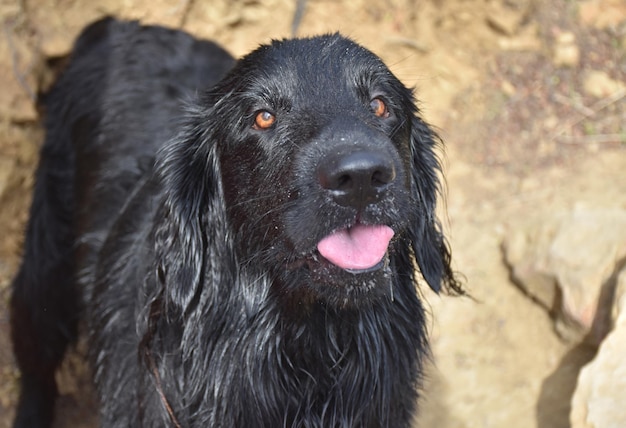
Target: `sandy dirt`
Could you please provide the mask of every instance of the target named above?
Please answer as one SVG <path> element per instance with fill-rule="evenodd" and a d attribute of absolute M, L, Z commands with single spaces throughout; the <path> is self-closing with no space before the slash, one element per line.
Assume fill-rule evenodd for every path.
<path fill-rule="evenodd" d="M 555 334 L 551 316 L 521 293 L 511 282 L 502 258 L 501 244 L 506 235 L 524 220 L 581 207 L 626 208 L 626 99 L 618 86 L 626 84 L 626 5 L 623 0 L 552 1 L 518 0 L 389 0 L 381 3 L 362 0 L 307 0 L 297 32 L 298 36 L 340 31 L 376 51 L 406 84 L 415 87 L 425 115 L 446 141 L 445 164 L 447 188 L 444 217 L 453 250 L 454 268 L 463 274 L 472 299 L 425 294 L 430 313 L 434 362 L 429 366 L 417 426 L 449 428 L 464 427 L 551 428 L 568 427 L 569 404 L 580 368 L 593 357 L 595 350 L 579 344 L 566 343 Z M 119 0 L 84 2 L 65 0 L 1 0 L 0 5 L 3 32 L 0 36 L 0 303 L 0 428 L 9 427 L 17 392 L 17 374 L 9 347 L 7 305 L 9 283 L 18 263 L 34 168 L 42 137 L 33 97 L 54 76 L 55 59 L 67 53 L 76 34 L 91 20 L 109 14 L 185 29 L 199 36 L 217 40 L 237 57 L 271 39 L 291 36 L 297 0 L 180 0 Z M 75 352 L 60 375 L 63 395 L 58 405 L 59 426 L 96 427 L 86 368 Z M 590 82 L 589 76 L 599 71 L 606 80 Z"/>

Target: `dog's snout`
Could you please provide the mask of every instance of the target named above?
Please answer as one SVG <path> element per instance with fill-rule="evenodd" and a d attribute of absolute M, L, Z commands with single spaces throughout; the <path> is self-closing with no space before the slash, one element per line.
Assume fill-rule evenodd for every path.
<path fill-rule="evenodd" d="M 361 208 L 368 204 L 376 202 L 382 191 L 396 178 L 396 170 L 392 157 L 383 151 L 363 150 L 327 156 L 321 161 L 318 167 L 318 179 L 322 187 L 331 193 L 335 201 L 342 206 L 350 206 Z"/>

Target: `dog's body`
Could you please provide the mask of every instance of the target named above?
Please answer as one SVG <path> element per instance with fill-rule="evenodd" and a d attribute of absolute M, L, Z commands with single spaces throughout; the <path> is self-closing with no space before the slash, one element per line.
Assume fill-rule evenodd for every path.
<path fill-rule="evenodd" d="M 47 96 L 47 134 L 39 166 L 22 267 L 15 278 L 11 305 L 14 348 L 22 374 L 22 391 L 16 421 L 18 427 L 49 426 L 56 390 L 54 375 L 68 344 L 76 338 L 80 312 L 87 322 L 92 369 L 101 404 L 101 426 L 262 427 L 408 427 L 415 409 L 422 360 L 427 350 L 423 309 L 416 291 L 414 259 L 429 285 L 438 291 L 443 284 L 459 290 L 449 266 L 449 252 L 434 215 L 438 184 L 434 134 L 418 116 L 411 94 L 372 53 L 337 35 L 278 42 L 260 48 L 236 63 L 223 49 L 175 31 L 106 19 L 88 26 L 76 43 L 69 65 Z M 197 91 L 202 95 L 185 108 L 180 100 Z"/>

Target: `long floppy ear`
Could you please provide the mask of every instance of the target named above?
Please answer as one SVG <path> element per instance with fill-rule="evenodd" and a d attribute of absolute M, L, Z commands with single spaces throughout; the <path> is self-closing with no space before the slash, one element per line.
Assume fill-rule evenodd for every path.
<path fill-rule="evenodd" d="M 159 207 L 155 234 L 156 272 L 158 280 L 162 285 L 167 302 L 175 304 L 184 312 L 200 290 L 207 264 L 210 242 L 225 240 L 226 216 L 224 212 L 219 164 L 216 145 L 210 143 L 202 125 L 203 115 L 198 111 L 191 113 L 189 121 L 179 136 L 175 137 L 159 154 L 157 162 L 157 172 L 160 178 L 164 195 Z"/>
<path fill-rule="evenodd" d="M 417 203 L 418 209 L 410 227 L 411 231 L 411 243 L 417 263 L 424 278 L 428 284 L 435 292 L 439 292 L 443 286 L 452 291 L 460 294 L 464 294 L 462 287 L 456 278 L 450 265 L 451 257 L 449 246 L 442 232 L 440 224 L 436 216 L 436 201 L 441 188 L 438 174 L 442 168 L 434 151 L 440 139 L 423 120 L 419 118 L 416 110 L 411 122 L 410 148 L 411 158 L 412 196 Z"/>

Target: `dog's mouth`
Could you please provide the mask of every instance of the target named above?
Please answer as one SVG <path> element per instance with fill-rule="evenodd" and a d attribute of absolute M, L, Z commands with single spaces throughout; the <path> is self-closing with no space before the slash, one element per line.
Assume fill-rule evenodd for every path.
<path fill-rule="evenodd" d="M 320 240 L 317 245 L 317 250 L 322 257 L 332 264 L 351 273 L 364 273 L 374 271 L 382 267 L 391 240 L 395 232 L 387 225 L 366 225 L 358 223 L 350 227 L 338 230 Z"/>
<path fill-rule="evenodd" d="M 298 282 L 315 297 L 339 306 L 358 305 L 384 295 L 392 288 L 390 264 L 390 249 L 395 232 L 391 227 L 382 224 L 368 225 L 357 221 L 350 226 L 344 226 L 321 238 L 313 248 L 286 265 L 289 271 L 301 270 L 309 281 Z"/>

